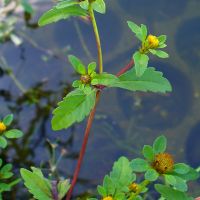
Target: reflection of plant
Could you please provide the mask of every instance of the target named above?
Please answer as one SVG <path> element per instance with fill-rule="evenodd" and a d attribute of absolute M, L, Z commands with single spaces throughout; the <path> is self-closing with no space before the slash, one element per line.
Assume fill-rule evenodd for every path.
<path fill-rule="evenodd" d="M 199 173 L 187 165 L 183 163 L 178 163 L 174 164 L 174 161 L 171 155 L 165 152 L 167 139 L 163 136 L 159 136 L 154 142 L 153 147 L 149 145 L 145 145 L 143 148 L 143 155 L 146 159 L 137 158 L 130 161 L 126 158 L 122 157 L 117 161 L 115 162 L 112 170 L 109 175 L 106 175 L 103 182 L 103 185 L 97 188 L 99 195 L 102 196 L 103 200 L 138 200 L 143 199 L 143 196 L 149 191 L 148 186 L 158 180 L 158 178 L 161 182 L 164 178 L 164 184 L 154 184 L 156 191 L 161 194 L 161 199 L 178 200 L 188 200 L 193 199 L 186 194 L 187 190 L 188 190 L 186 182 L 190 180 L 194 180 L 199 177 Z M 142 182 L 138 182 L 136 178 L 136 173 L 144 173 L 144 179 Z M 90 198 L 90 200 L 95 200 L 95 198 Z"/>
<path fill-rule="evenodd" d="M 0 199 L 2 199 L 2 193 L 6 191 L 10 191 L 13 186 L 17 184 L 20 180 L 20 179 L 13 180 L 9 180 L 13 177 L 12 168 L 12 164 L 7 164 L 3 165 L 3 161 L 0 157 Z M 8 130 L 7 131 L 8 125 L 9 127 L 13 120 L 13 116 L 14 115 L 10 114 L 6 116 L 5 116 L 1 122 L 0 120 L 0 148 L 5 148 L 7 145 L 7 141 L 5 138 L 5 137 L 9 139 L 18 138 L 20 138 L 23 134 L 20 130 L 16 129 L 12 129 Z"/>

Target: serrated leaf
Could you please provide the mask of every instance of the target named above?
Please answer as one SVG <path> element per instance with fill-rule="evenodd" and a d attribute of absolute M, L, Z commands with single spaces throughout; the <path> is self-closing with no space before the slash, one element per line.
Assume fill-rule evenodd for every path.
<path fill-rule="evenodd" d="M 68 56 L 69 61 L 72 65 L 75 71 L 80 74 L 83 75 L 87 74 L 86 73 L 86 69 L 85 65 L 81 62 L 82 61 L 75 56 L 71 55 Z"/>
<path fill-rule="evenodd" d="M 0 148 L 5 148 L 7 145 L 7 141 L 4 137 L 0 136 Z"/>
<path fill-rule="evenodd" d="M 154 92 L 161 92 L 163 93 L 168 92 L 172 90 L 171 86 L 169 82 L 166 78 L 163 77 L 163 73 L 158 71 L 155 71 L 155 68 L 149 67 L 147 69 L 141 77 L 136 76 L 136 72 L 134 68 L 128 71 L 119 77 L 119 82 L 116 83 L 111 86 L 113 87 L 117 87 L 125 89 L 132 91 L 141 91 L 145 92 L 149 91 Z"/>
<path fill-rule="evenodd" d="M 144 145 L 143 150 L 143 155 L 148 161 L 152 162 L 154 159 L 154 155 L 155 157 L 153 150 L 153 148 L 149 145 Z"/>
<path fill-rule="evenodd" d="M 147 68 L 148 64 L 149 58 L 147 55 L 143 54 L 141 54 L 141 53 L 137 51 L 138 52 L 134 53 L 133 58 L 135 65 L 136 74 L 138 77 L 142 76 Z"/>
<path fill-rule="evenodd" d="M 178 163 L 174 165 L 173 171 L 178 174 L 186 174 L 190 171 L 190 167 L 184 163 Z"/>
<path fill-rule="evenodd" d="M 17 129 L 12 129 L 10 130 L 9 130 L 4 133 L 5 137 L 10 138 L 8 139 L 19 138 L 23 136 L 23 132 Z"/>
<path fill-rule="evenodd" d="M 97 12 L 102 13 L 100 14 L 105 14 L 106 10 L 106 6 L 104 0 L 97 0 L 93 2 L 92 3 L 92 8 Z"/>
<path fill-rule="evenodd" d="M 112 85 L 114 85 L 117 81 L 118 83 L 118 78 L 114 75 L 106 73 L 102 73 L 100 74 L 96 74 L 93 78 L 91 82 L 92 85 L 103 85 L 108 87 L 112 87 Z"/>
<path fill-rule="evenodd" d="M 8 114 L 10 115 L 5 116 L 3 120 L 3 123 L 7 126 L 8 126 L 12 123 L 13 119 L 13 114 Z"/>
<path fill-rule="evenodd" d="M 52 200 L 53 198 L 51 193 L 51 189 L 50 185 L 48 185 L 46 181 L 42 178 L 36 174 L 35 174 L 32 172 L 25 169 L 21 169 L 20 172 L 22 177 L 24 181 L 24 183 L 27 188 L 32 195 L 33 193 L 34 198 L 40 200 Z"/>
<path fill-rule="evenodd" d="M 138 172 L 144 172 L 148 170 L 149 169 L 149 165 L 147 161 L 143 159 L 137 158 L 133 160 L 132 160 L 130 165 L 131 165 L 133 171 Z"/>
<path fill-rule="evenodd" d="M 115 162 L 111 173 L 110 172 L 110 176 L 112 180 L 115 184 L 116 186 L 116 190 L 118 189 L 122 189 L 124 187 L 128 186 L 132 183 L 135 178 L 133 175 L 131 165 L 130 167 L 130 163 L 128 159 L 124 157 L 120 157 L 118 161 Z M 120 190 L 122 191 L 124 190 Z"/>
<path fill-rule="evenodd" d="M 56 22 L 63 19 L 66 19 L 72 16 L 86 16 L 87 14 L 87 12 L 83 9 L 78 6 L 78 5 L 74 5 L 72 6 L 66 7 L 59 9 L 58 9 L 55 7 L 48 11 L 43 14 L 40 18 L 38 23 L 40 26 L 44 26 L 48 24 Z"/>
<path fill-rule="evenodd" d="M 156 184 L 155 187 L 156 191 L 160 193 L 162 196 L 162 197 L 166 198 L 166 200 L 191 200 L 191 198 L 189 197 L 184 193 L 171 188 L 170 187 L 159 184 Z"/>
<path fill-rule="evenodd" d="M 165 136 L 163 135 L 161 136 L 160 136 L 157 138 L 156 139 L 153 144 L 153 149 L 155 154 L 162 153 L 166 150 L 167 142 L 167 140 Z"/>
<path fill-rule="evenodd" d="M 106 197 L 107 196 L 107 192 L 105 188 L 104 187 L 99 185 L 97 188 L 98 193 L 103 197 Z"/>
<path fill-rule="evenodd" d="M 141 27 L 136 24 L 135 23 L 131 21 L 127 21 L 129 27 L 134 34 L 135 32 L 136 37 L 140 40 L 143 41 L 143 36 L 142 32 Z"/>
<path fill-rule="evenodd" d="M 145 179 L 152 182 L 157 180 L 159 176 L 159 174 L 155 171 L 157 170 L 152 169 L 148 169 L 145 174 Z"/>
<path fill-rule="evenodd" d="M 114 184 L 112 180 L 107 174 L 104 178 L 103 183 L 103 187 L 105 188 L 107 195 L 113 195 L 115 192 L 115 182 Z"/>
<path fill-rule="evenodd" d="M 53 130 L 60 130 L 66 128 L 67 128 L 76 122 L 81 122 L 90 112 L 94 106 L 95 104 L 96 95 L 96 91 L 94 89 L 90 94 L 86 94 L 81 90 L 78 89 L 68 94 L 62 101 L 58 103 L 58 106 L 53 112 L 52 126 Z"/>

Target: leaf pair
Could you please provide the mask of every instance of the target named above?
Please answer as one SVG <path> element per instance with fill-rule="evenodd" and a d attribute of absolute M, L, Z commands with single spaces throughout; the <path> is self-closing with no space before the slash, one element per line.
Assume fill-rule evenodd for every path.
<path fill-rule="evenodd" d="M 92 8 L 97 12 L 102 13 L 100 14 L 105 14 L 106 10 L 106 6 L 104 0 L 94 0 L 91 4 Z M 85 1 L 81 1 L 80 4 L 80 5 L 83 9 L 88 10 L 89 8 L 89 0 L 83 0 Z"/>

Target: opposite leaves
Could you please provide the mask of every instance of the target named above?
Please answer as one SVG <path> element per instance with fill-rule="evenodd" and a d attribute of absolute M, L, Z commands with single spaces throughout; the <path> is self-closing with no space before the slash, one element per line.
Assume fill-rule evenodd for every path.
<path fill-rule="evenodd" d="M 95 90 L 91 90 L 91 92 L 86 94 L 81 90 L 77 89 L 67 95 L 62 101 L 58 103 L 58 106 L 53 112 L 52 126 L 53 130 L 60 130 L 66 128 L 67 128 L 76 122 L 81 122 L 90 112 L 94 106 L 95 104 L 96 95 L 96 91 Z"/>

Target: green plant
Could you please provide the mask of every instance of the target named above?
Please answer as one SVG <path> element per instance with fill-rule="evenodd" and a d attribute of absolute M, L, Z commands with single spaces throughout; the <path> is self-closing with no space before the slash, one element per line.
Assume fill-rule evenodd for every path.
<path fill-rule="evenodd" d="M 0 157 L 0 199 L 2 199 L 2 193 L 8 191 L 10 191 L 12 187 L 21 181 L 21 179 L 17 179 L 13 180 L 12 165 L 10 163 L 3 165 L 3 161 Z M 5 116 L 1 122 L 0 120 L 0 148 L 6 148 L 7 146 L 7 142 L 6 138 L 9 139 L 14 139 L 22 137 L 23 133 L 19 130 L 17 129 L 13 129 L 7 130 L 7 129 L 11 124 L 13 120 L 13 116 L 14 115 L 10 114 L 6 116 Z"/>
<path fill-rule="evenodd" d="M 52 127 L 55 131 L 67 128 L 76 122 L 82 121 L 85 117 L 89 115 L 82 146 L 72 182 L 69 191 L 67 186 L 67 195 L 66 200 L 70 200 L 79 173 L 86 148 L 89 135 L 96 109 L 97 104 L 100 98 L 101 93 L 105 87 L 110 88 L 116 87 L 132 91 L 155 92 L 166 93 L 172 90 L 171 85 L 167 79 L 163 77 L 163 73 L 155 70 L 157 69 L 148 66 L 150 53 L 161 58 L 167 58 L 168 54 L 161 50 L 166 47 L 166 36 L 164 35 L 157 37 L 148 33 L 147 27 L 144 25 L 139 26 L 128 20 L 128 25 L 131 30 L 136 36 L 140 40 L 141 44 L 133 55 L 128 66 L 121 70 L 117 76 L 104 71 L 103 58 L 99 33 L 95 18 L 94 11 L 104 14 L 106 11 L 106 6 L 104 0 L 64 0 L 59 2 L 51 9 L 43 14 L 39 20 L 39 25 L 44 26 L 54 22 L 72 17 L 80 17 L 84 19 L 89 16 L 92 25 L 97 44 L 98 64 L 98 73 L 96 70 L 96 62 L 90 62 L 87 68 L 80 59 L 72 55 L 68 56 L 70 62 L 77 73 L 80 74 L 80 79 L 74 81 L 72 85 L 75 89 L 64 97 L 62 101 L 58 103 L 58 107 L 53 112 Z M 181 178 L 180 175 L 184 175 L 193 170 L 186 165 L 182 164 L 174 165 L 171 155 L 164 153 L 167 140 L 163 137 L 159 137 L 155 142 L 153 147 L 145 146 L 143 151 L 146 159 L 135 159 L 130 163 L 127 158 L 121 158 L 116 162 L 110 175 L 105 177 L 103 186 L 99 186 L 98 190 L 105 200 L 120 199 L 141 199 L 140 193 L 145 191 L 148 184 L 154 181 L 159 177 L 165 177 L 165 181 L 177 189 L 168 186 L 158 185 L 155 186 L 156 189 L 164 198 L 171 199 L 165 196 L 166 191 L 172 191 L 177 195 L 186 198 L 185 194 L 186 186 L 185 182 L 186 178 Z M 33 172 L 22 169 L 21 174 L 25 181 L 25 185 L 36 199 L 58 199 L 52 195 L 52 189 L 49 180 L 45 179 L 41 173 L 36 168 L 32 168 Z M 137 176 L 132 172 L 139 172 L 137 171 L 145 172 L 145 180 L 138 185 L 134 182 Z M 41 183 L 41 187 L 39 191 L 31 181 L 29 176 L 33 177 L 35 181 Z M 168 164 L 166 169 L 159 165 L 160 159 L 164 159 L 161 161 Z M 136 191 L 130 191 L 129 186 Z M 174 172 L 169 175 L 168 172 Z"/>
<path fill-rule="evenodd" d="M 160 199 L 175 200 L 187 200 L 194 199 L 186 193 L 188 190 L 187 182 L 199 178 L 199 174 L 197 171 L 186 164 L 182 163 L 175 163 L 173 158 L 171 154 L 165 152 L 167 143 L 165 136 L 160 136 L 154 141 L 153 146 L 145 145 L 142 152 L 145 159 L 137 158 L 130 161 L 125 157 L 121 157 L 118 161 L 115 162 L 112 170 L 109 175 L 106 175 L 103 181 L 103 185 L 97 187 L 98 192 L 101 197 L 105 200 L 142 200 L 146 193 L 148 193 L 150 184 L 154 184 L 155 190 L 161 195 Z M 90 200 L 97 200 L 94 198 L 90 198 Z M 145 179 L 142 182 L 141 179 Z"/>

